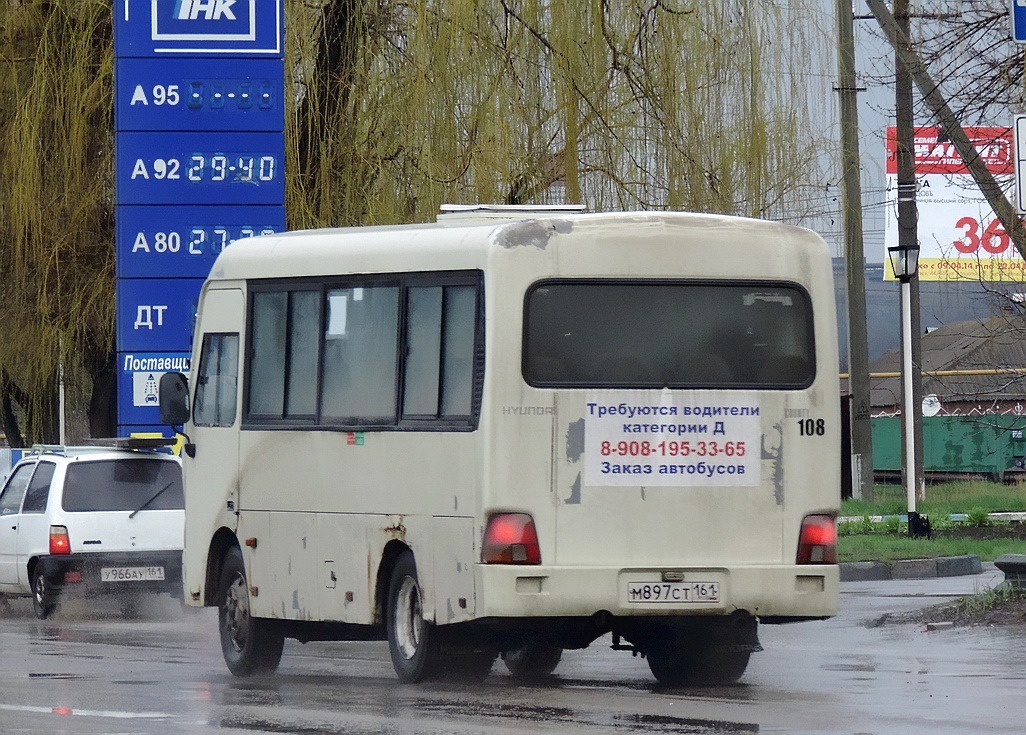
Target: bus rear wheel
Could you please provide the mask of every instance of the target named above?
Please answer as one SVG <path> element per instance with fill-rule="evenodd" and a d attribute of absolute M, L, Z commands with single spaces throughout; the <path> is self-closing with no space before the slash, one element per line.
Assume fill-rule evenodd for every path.
<path fill-rule="evenodd" d="M 438 676 L 442 672 L 444 663 L 435 626 L 424 618 L 422 596 L 412 552 L 406 551 L 397 559 L 391 575 L 386 606 L 386 624 L 390 653 L 394 668 L 400 680 L 407 683 L 415 683 Z"/>
<path fill-rule="evenodd" d="M 744 675 L 752 651 L 723 647 L 709 647 L 697 645 L 686 636 L 673 636 L 665 640 L 653 642 L 645 653 L 651 671 L 659 683 L 668 686 L 711 686 L 733 684 Z"/>
<path fill-rule="evenodd" d="M 271 673 L 277 669 L 283 652 L 284 637 L 268 620 L 251 617 L 249 591 L 241 550 L 234 546 L 226 555 L 222 567 L 219 600 L 219 631 L 222 650 L 226 665 L 233 675 L 243 677 L 261 673 Z"/>
<path fill-rule="evenodd" d="M 561 661 L 563 649 L 550 643 L 536 641 L 532 641 L 518 648 L 505 651 L 501 654 L 503 661 L 511 675 L 516 679 L 529 680 L 541 679 L 551 675 Z"/>

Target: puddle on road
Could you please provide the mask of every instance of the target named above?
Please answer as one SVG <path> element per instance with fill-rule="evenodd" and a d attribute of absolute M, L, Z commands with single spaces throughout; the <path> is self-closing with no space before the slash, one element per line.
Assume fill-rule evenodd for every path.
<path fill-rule="evenodd" d="M 366 729 L 355 728 L 350 724 L 343 727 L 328 725 L 299 725 L 293 722 L 273 722 L 268 720 L 249 718 L 238 715 L 221 717 L 217 721 L 201 723 L 222 729 L 248 731 L 260 733 L 281 733 L 291 735 L 398 735 L 404 733 L 416 732 L 405 725 L 393 728 L 389 727 L 374 726 Z"/>
<path fill-rule="evenodd" d="M 854 664 L 830 664 L 822 665 L 820 668 L 825 671 L 848 672 L 877 672 L 877 666 L 870 664 Z"/>
<path fill-rule="evenodd" d="M 137 712 L 81 709 L 58 705 L 50 707 L 23 705 L 0 704 L 0 711 L 23 713 L 54 714 L 68 717 L 77 716 L 92 718 L 103 718 L 119 720 L 169 720 L 173 717 L 170 713 L 156 712 Z"/>
<path fill-rule="evenodd" d="M 147 648 L 180 650 L 183 645 L 181 641 L 168 640 L 166 632 L 157 630 L 151 633 L 130 632 L 122 630 L 113 631 L 79 628 L 62 628 L 48 626 L 40 630 L 40 635 L 29 640 L 29 645 L 33 646 L 50 645 L 54 643 L 75 644 L 104 645 L 135 648 Z M 55 655 L 68 655 L 65 651 Z"/>
<path fill-rule="evenodd" d="M 694 733 L 699 734 L 706 733 L 720 735 L 732 735 L 736 733 L 758 733 L 760 729 L 759 725 L 752 723 L 741 723 L 729 721 L 688 718 L 678 718 L 666 716 L 650 715 L 623 715 L 614 716 L 614 720 L 622 720 L 630 727 L 632 732 L 651 730 L 661 732 Z"/>
<path fill-rule="evenodd" d="M 420 710 L 476 720 L 506 720 L 511 722 L 554 723 L 565 724 L 569 730 L 575 726 L 604 727 L 635 733 L 653 732 L 664 733 L 678 733 L 684 735 L 732 735 L 736 733 L 756 733 L 760 731 L 759 724 L 727 721 L 654 715 L 633 715 L 613 714 L 607 719 L 597 715 L 585 715 L 570 708 L 491 703 L 442 702 L 430 700 L 420 700 L 416 706 Z"/>
<path fill-rule="evenodd" d="M 503 720 L 513 727 L 518 723 L 539 722 L 564 724 L 570 732 L 575 726 L 604 727 L 617 731 L 636 733 L 676 733 L 682 735 L 741 735 L 760 732 L 759 724 L 651 715 L 614 715 L 607 721 L 576 717 L 573 710 L 566 708 L 482 705 L 481 709 L 466 706 L 462 712 L 456 712 L 454 707 L 424 708 L 429 711 L 438 711 L 481 720 Z M 269 733 L 288 733 L 292 735 L 386 735 L 419 731 L 409 720 L 409 713 L 397 713 L 394 727 L 386 723 L 366 729 L 355 727 L 350 722 L 343 726 L 335 725 L 300 724 L 293 721 L 274 721 L 264 718 L 252 718 L 239 714 L 223 716 L 214 723 L 220 728 Z M 435 725 L 430 728 L 432 732 L 439 731 Z"/>
<path fill-rule="evenodd" d="M 65 680 L 97 680 L 99 677 L 87 675 L 64 673 L 34 673 L 30 672 L 27 678 L 34 679 Z"/>

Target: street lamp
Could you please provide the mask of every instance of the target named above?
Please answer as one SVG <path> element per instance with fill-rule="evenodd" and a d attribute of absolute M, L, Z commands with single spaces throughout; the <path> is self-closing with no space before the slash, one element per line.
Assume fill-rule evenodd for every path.
<path fill-rule="evenodd" d="M 914 405 L 912 351 L 911 280 L 916 276 L 920 249 L 919 244 L 905 244 L 888 248 L 888 255 L 894 275 L 901 285 L 903 406 L 904 417 L 905 469 L 904 473 L 907 502 L 909 535 L 915 537 L 930 536 L 929 520 L 916 512 L 915 444 L 915 424 L 918 409 Z"/>

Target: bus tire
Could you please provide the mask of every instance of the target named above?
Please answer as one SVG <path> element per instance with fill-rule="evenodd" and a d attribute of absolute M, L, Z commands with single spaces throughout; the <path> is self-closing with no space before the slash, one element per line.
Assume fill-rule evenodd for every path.
<path fill-rule="evenodd" d="M 39 565 L 33 573 L 32 590 L 32 598 L 34 614 L 37 618 L 42 620 L 50 617 L 56 609 L 57 605 L 53 594 L 50 590 L 45 575 Z"/>
<path fill-rule="evenodd" d="M 273 673 L 278 667 L 283 652 L 284 637 L 269 620 L 251 617 L 249 591 L 242 554 L 238 547 L 231 547 L 223 560 L 221 575 L 218 612 L 220 641 L 225 662 L 232 675 L 242 677 L 263 673 Z"/>
<path fill-rule="evenodd" d="M 386 606 L 386 627 L 390 653 L 394 668 L 400 680 L 406 683 L 415 683 L 439 676 L 443 669 L 442 655 L 439 649 L 438 632 L 434 625 L 426 620 L 423 615 L 422 598 L 413 553 L 407 550 L 398 557 L 391 573 Z"/>
<path fill-rule="evenodd" d="M 514 678 L 524 680 L 542 679 L 552 674 L 560 662 L 563 650 L 561 647 L 546 642 L 532 641 L 519 648 L 503 651 L 502 659 L 507 669 Z"/>
<path fill-rule="evenodd" d="M 743 675 L 750 659 L 751 651 L 726 648 L 707 648 L 690 645 L 681 637 L 673 636 L 668 640 L 654 642 L 645 653 L 650 670 L 660 684 L 667 686 L 716 686 L 736 683 Z"/>

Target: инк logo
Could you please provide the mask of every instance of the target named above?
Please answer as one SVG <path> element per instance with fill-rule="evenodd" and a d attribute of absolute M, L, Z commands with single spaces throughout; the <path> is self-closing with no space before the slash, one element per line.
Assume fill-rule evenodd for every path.
<path fill-rule="evenodd" d="M 179 20 L 237 20 L 232 8 L 238 0 L 178 0 L 175 10 L 174 17 Z"/>

